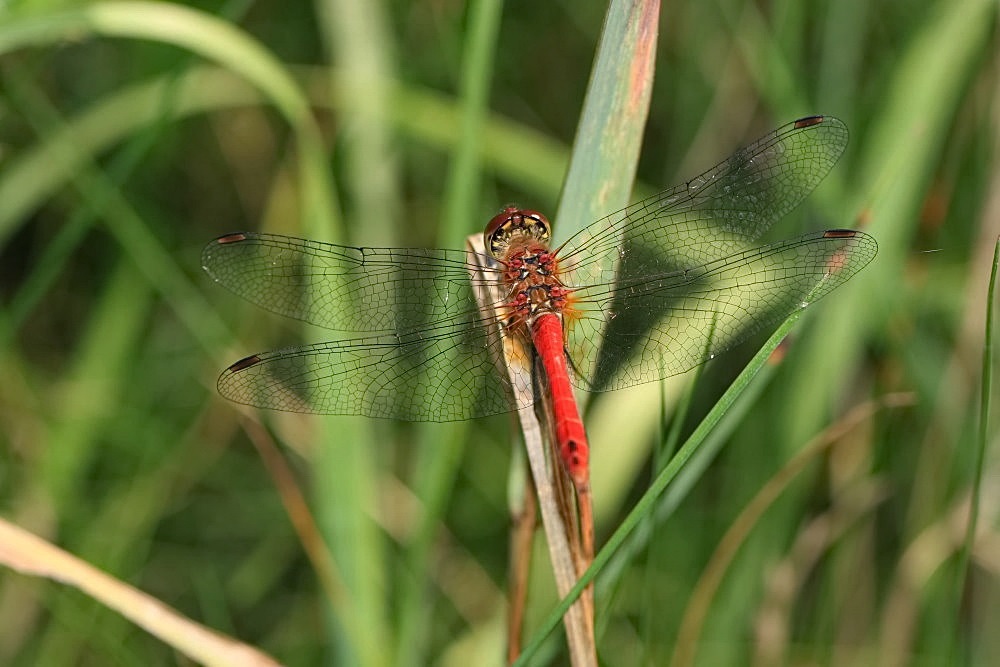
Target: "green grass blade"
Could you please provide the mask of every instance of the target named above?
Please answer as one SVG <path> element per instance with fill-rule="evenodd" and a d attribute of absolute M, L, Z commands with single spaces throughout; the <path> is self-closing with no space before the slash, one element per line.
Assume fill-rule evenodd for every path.
<path fill-rule="evenodd" d="M 800 315 L 798 311 L 782 323 L 720 398 L 670 462 L 660 473 L 596 556 L 593 564 L 584 574 L 570 592 L 546 618 L 516 664 L 526 665 L 548 635 L 558 624 L 564 613 L 587 585 L 601 573 L 615 554 L 632 534 L 654 510 L 659 497 L 684 468 L 686 464 L 702 446 L 706 439 L 741 395 L 745 392 L 783 339 L 793 328 Z"/>
<path fill-rule="evenodd" d="M 430 594 L 423 573 L 429 569 L 436 539 L 445 520 L 463 453 L 473 425 L 469 421 L 421 428 L 416 448 L 417 457 L 414 490 L 422 502 L 423 511 L 408 547 L 403 576 L 397 579 L 400 588 L 396 648 L 396 665 L 417 665 L 427 664 L 432 621 L 427 611 Z M 500 0 L 477 0 L 470 4 L 467 35 L 463 51 L 458 101 L 459 127 L 445 186 L 442 227 L 437 234 L 441 247 L 459 247 L 464 236 L 485 224 L 485 220 L 477 220 L 477 212 L 481 210 L 483 146 L 483 132 L 489 121 L 488 107 L 502 7 Z"/>
<path fill-rule="evenodd" d="M 659 16 L 659 0 L 616 0 L 609 5 L 578 128 L 572 155 L 557 214 L 554 220 L 556 241 L 567 238 L 591 222 L 627 205 L 632 190 L 651 94 Z"/>
<path fill-rule="evenodd" d="M 847 210 L 871 220 L 869 231 L 879 242 L 879 255 L 868 269 L 840 290 L 816 319 L 814 333 L 795 351 L 804 361 L 784 384 L 788 397 L 795 397 L 795 421 L 785 440 L 785 448 L 804 441 L 824 422 L 828 406 L 855 364 L 864 337 L 892 311 L 899 277 L 903 274 L 908 246 L 919 219 L 919 212 L 933 165 L 938 158 L 947 126 L 952 122 L 970 63 L 981 54 L 997 4 L 989 0 L 965 0 L 955 3 L 941 3 L 902 55 L 895 77 L 891 80 L 886 106 L 875 117 L 872 130 L 866 134 L 855 132 L 852 140 L 861 154 L 855 200 Z"/>
<path fill-rule="evenodd" d="M 398 161 L 392 148 L 392 129 L 389 120 L 393 77 L 396 69 L 394 36 L 388 23 L 386 2 L 367 0 L 332 0 L 317 3 L 321 20 L 319 25 L 332 66 L 326 73 L 329 83 L 327 95 L 331 99 L 350 100 L 350 105 L 343 108 L 340 119 L 344 129 L 337 143 L 339 176 L 344 182 L 348 217 L 357 222 L 348 228 L 365 229 L 363 243 L 397 245 L 396 228 L 402 210 Z M 322 106 L 331 106 L 330 100 Z"/>
<path fill-rule="evenodd" d="M 985 332 L 982 356 L 980 390 L 980 412 L 977 432 L 974 468 L 972 472 L 969 515 L 965 535 L 959 555 L 955 595 L 955 615 L 960 615 L 965 604 L 965 591 L 972 593 L 973 588 L 969 586 L 969 564 L 976 537 L 977 525 L 980 513 L 982 487 L 986 454 L 990 435 L 990 418 L 992 403 L 992 375 L 994 360 L 993 345 L 994 335 L 997 279 L 1000 262 L 1000 238 L 995 245 L 986 306 Z M 963 646 L 963 658 L 968 659 L 975 653 L 971 646 Z"/>
<path fill-rule="evenodd" d="M 477 232 L 487 221 L 476 221 L 476 213 L 480 210 L 483 130 L 488 124 L 488 108 L 496 46 L 499 34 L 502 4 L 501 0 L 477 0 L 470 5 L 468 38 L 463 55 L 458 104 L 459 120 L 458 140 L 449 169 L 443 208 L 444 227 L 439 234 L 443 247 L 459 247 L 467 234 Z"/>
<path fill-rule="evenodd" d="M 322 427 L 317 439 L 319 453 L 314 462 L 314 493 L 319 523 L 355 603 L 349 611 L 340 606 L 331 606 L 331 651 L 338 664 L 391 665 L 394 646 L 389 599 L 382 593 L 390 587 L 388 541 L 371 510 L 377 504 L 382 466 L 379 457 L 382 449 L 374 445 L 389 438 L 387 425 L 366 420 L 336 417 L 320 420 Z M 392 33 L 386 21 L 386 3 L 363 0 L 336 0 L 318 4 L 324 47 L 336 69 L 327 70 L 327 97 L 352 99 L 352 106 L 343 110 L 340 120 L 345 129 L 337 143 L 340 180 L 344 181 L 344 198 L 351 229 L 364 230 L 363 242 L 384 245 L 397 245 L 394 230 L 400 210 L 397 165 L 390 147 L 391 132 L 388 126 L 389 82 L 395 66 Z M 307 334 L 314 343 L 329 338 L 329 333 L 312 330 Z M 336 617 L 337 611 L 350 613 L 352 618 Z"/>
<path fill-rule="evenodd" d="M 8 19 L 0 25 L 0 55 L 31 46 L 48 46 L 70 38 L 78 39 L 83 35 L 153 40 L 184 48 L 223 65 L 244 77 L 262 91 L 286 117 L 298 139 L 305 216 L 308 224 L 320 235 L 331 235 L 334 209 L 321 136 L 306 99 L 282 65 L 258 43 L 229 23 L 205 13 L 176 4 L 153 2 L 94 3 L 83 8 Z"/>

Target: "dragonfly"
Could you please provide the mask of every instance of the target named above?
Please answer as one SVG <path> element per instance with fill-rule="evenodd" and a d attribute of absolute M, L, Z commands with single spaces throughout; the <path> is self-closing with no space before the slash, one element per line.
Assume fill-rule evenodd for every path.
<path fill-rule="evenodd" d="M 811 116 L 788 123 L 738 151 L 701 175 L 595 221 L 553 249 L 550 223 L 540 212 L 509 205 L 490 221 L 484 233 L 485 257 L 468 250 L 356 247 L 256 232 L 229 233 L 214 240 L 203 250 L 203 267 L 214 280 L 242 297 L 270 311 L 341 333 L 336 340 L 253 354 L 230 365 L 218 378 L 219 393 L 234 402 L 274 410 L 422 421 L 465 420 L 524 408 L 537 399 L 531 373 L 545 373 L 555 425 L 555 440 L 565 468 L 578 489 L 587 488 L 589 447 L 573 389 L 601 392 L 659 380 L 691 369 L 833 291 L 873 260 L 877 242 L 862 231 L 830 229 L 760 246 L 757 239 L 806 197 L 837 163 L 849 140 L 846 125 L 832 116 Z M 504 337 L 522 341 L 512 362 L 532 372 L 510 375 L 500 370 Z M 493 303 L 477 303 L 478 287 L 493 288 Z"/>

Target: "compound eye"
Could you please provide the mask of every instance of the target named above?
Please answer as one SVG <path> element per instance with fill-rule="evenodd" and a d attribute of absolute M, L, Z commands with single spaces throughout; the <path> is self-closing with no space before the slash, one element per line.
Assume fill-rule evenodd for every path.
<path fill-rule="evenodd" d="M 544 215 L 536 211 L 524 209 L 520 211 L 524 219 L 524 226 L 528 235 L 539 242 L 548 244 L 551 234 L 551 225 Z"/>
<path fill-rule="evenodd" d="M 519 210 L 512 206 L 508 206 L 490 220 L 484 231 L 484 245 L 488 252 L 495 258 L 500 259 L 502 255 L 501 248 L 506 248 L 509 244 L 511 232 L 511 218 Z"/>
<path fill-rule="evenodd" d="M 508 252 L 512 239 L 517 235 L 526 237 L 546 245 L 549 239 L 551 227 L 547 219 L 542 214 L 535 211 L 508 206 L 490 220 L 484 232 L 484 245 L 493 257 L 502 260 Z"/>

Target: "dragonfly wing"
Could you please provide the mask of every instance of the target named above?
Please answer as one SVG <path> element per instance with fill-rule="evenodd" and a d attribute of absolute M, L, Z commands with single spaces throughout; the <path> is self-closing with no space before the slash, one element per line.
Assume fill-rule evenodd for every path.
<path fill-rule="evenodd" d="M 753 242 L 804 199 L 832 169 L 846 147 L 849 136 L 844 122 L 829 116 L 815 116 L 791 122 L 732 154 L 728 159 L 690 181 L 636 203 L 592 224 L 567 241 L 557 253 L 569 286 L 604 284 L 617 280 L 620 264 L 630 275 L 654 275 L 686 270 L 749 248 Z"/>
<path fill-rule="evenodd" d="M 497 319 L 483 316 L 474 297 L 470 264 L 485 265 L 463 251 L 348 247 L 277 235 L 245 232 L 219 237 L 203 251 L 203 266 L 213 279 L 242 297 L 273 312 L 338 331 L 362 333 L 342 340 L 257 354 L 231 365 L 218 379 L 219 392 L 234 401 L 263 408 L 325 414 L 352 414 L 417 421 L 452 421 L 514 410 L 508 377 L 497 372 L 495 363 L 500 345 Z M 480 280 L 491 282 L 490 269 L 479 269 Z"/>
<path fill-rule="evenodd" d="M 506 412 L 518 407 L 512 401 L 511 381 L 497 371 L 494 358 L 498 345 L 484 322 L 466 320 L 441 323 L 418 333 L 375 336 L 323 343 L 257 354 L 235 363 L 221 374 L 217 383 L 220 393 L 233 401 L 258 407 L 305 413 L 356 415 L 414 421 L 452 421 Z M 530 375 L 524 379 L 530 386 Z"/>
<path fill-rule="evenodd" d="M 212 278 L 238 295 L 270 311 L 338 331 L 366 333 L 410 332 L 424 328 L 430 323 L 478 311 L 470 283 L 469 256 L 465 251 L 350 247 L 278 235 L 242 232 L 220 237 L 206 246 L 202 256 L 203 267 Z"/>
<path fill-rule="evenodd" d="M 802 201 L 830 171 L 848 144 L 848 130 L 840 120 L 827 116 L 815 116 L 791 122 L 734 153 L 731 157 L 691 181 L 636 203 L 593 224 L 568 240 L 557 253 L 564 283 L 573 290 L 579 317 L 567 337 L 584 385 L 604 389 L 657 379 L 689 369 L 749 335 L 754 329 L 789 314 L 825 274 L 826 251 L 834 253 L 841 244 L 849 256 L 853 242 L 816 236 L 754 250 L 755 241 L 777 221 Z M 612 379 L 618 365 L 628 365 L 634 354 L 649 346 L 665 349 L 662 355 L 652 349 L 640 364 L 657 368 L 633 368 L 632 374 Z M 838 276 L 827 284 L 846 279 Z"/>
<path fill-rule="evenodd" d="M 724 351 L 818 299 L 845 282 L 875 257 L 878 245 L 870 235 L 850 230 L 830 230 L 741 252 L 692 269 L 662 274 L 624 274 L 616 290 L 582 289 L 579 321 L 572 324 L 568 338 L 568 349 L 575 362 L 578 386 L 593 391 L 616 389 L 661 379 L 690 369 Z M 603 345 L 598 345 L 599 332 L 603 331 Z"/>

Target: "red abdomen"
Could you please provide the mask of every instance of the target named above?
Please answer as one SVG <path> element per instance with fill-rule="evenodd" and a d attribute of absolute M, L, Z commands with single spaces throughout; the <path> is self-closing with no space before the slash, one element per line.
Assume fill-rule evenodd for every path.
<path fill-rule="evenodd" d="M 534 321 L 531 327 L 532 341 L 540 357 L 547 377 L 551 395 L 556 439 L 563 462 L 574 484 L 580 489 L 588 484 L 588 472 L 589 450 L 586 435 L 569 378 L 567 361 L 564 349 L 564 338 L 561 318 L 553 313 L 542 313 Z"/>

